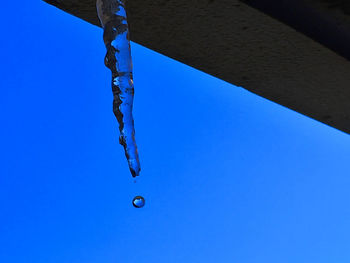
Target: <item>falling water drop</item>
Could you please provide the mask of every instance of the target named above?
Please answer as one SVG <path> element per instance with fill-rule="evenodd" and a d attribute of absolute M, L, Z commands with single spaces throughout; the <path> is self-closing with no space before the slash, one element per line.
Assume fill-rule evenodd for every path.
<path fill-rule="evenodd" d="M 142 208 L 145 204 L 145 199 L 141 196 L 137 196 L 133 199 L 132 203 L 135 208 Z"/>

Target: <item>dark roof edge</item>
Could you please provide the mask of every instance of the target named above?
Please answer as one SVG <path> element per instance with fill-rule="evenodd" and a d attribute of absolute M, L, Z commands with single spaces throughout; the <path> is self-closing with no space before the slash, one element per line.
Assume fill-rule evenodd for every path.
<path fill-rule="evenodd" d="M 296 30 L 302 33 L 349 60 L 350 60 L 350 22 L 345 24 L 339 22 L 345 19 L 337 19 L 337 17 L 333 16 L 331 8 L 320 8 L 322 2 L 328 2 L 328 7 L 330 1 L 319 0 L 317 1 L 313 0 L 309 1 L 301 0 L 239 0 L 254 8 L 259 10 L 272 17 L 290 26 Z M 347 9 L 344 9 L 342 14 L 337 14 L 338 17 L 350 19 L 346 14 Z"/>

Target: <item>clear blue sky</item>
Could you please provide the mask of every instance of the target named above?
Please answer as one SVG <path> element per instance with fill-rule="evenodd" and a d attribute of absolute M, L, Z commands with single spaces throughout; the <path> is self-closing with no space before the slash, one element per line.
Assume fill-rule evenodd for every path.
<path fill-rule="evenodd" d="M 103 63 L 105 51 L 101 30 L 40 1 L 6 1 L 2 4 L 1 29 L 0 164 L 0 262 L 7 263 L 223 263 L 350 263 L 350 179 L 349 175 L 350 139 L 348 135 L 290 110 L 133 43 L 132 52 L 134 63 L 135 100 L 134 115 L 142 169 L 138 183 L 133 183 L 122 149 L 118 142 L 117 122 L 112 112 L 112 95 L 110 85 L 110 73 Z M 147 204 L 143 209 L 134 209 L 130 200 L 139 193 L 145 196 Z"/>

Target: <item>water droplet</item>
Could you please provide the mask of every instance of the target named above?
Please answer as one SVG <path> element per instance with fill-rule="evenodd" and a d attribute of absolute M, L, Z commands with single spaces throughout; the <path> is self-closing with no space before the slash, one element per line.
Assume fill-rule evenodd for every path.
<path fill-rule="evenodd" d="M 134 207 L 137 208 L 142 208 L 145 204 L 145 199 L 141 196 L 138 196 L 134 197 L 134 198 L 132 202 Z"/>

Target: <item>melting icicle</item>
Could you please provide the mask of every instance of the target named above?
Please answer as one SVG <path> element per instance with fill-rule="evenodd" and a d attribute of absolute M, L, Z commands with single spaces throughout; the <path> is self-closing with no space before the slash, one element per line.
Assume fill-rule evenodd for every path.
<path fill-rule="evenodd" d="M 105 65 L 112 71 L 112 89 L 114 98 L 113 103 L 113 111 L 118 121 L 120 133 L 119 142 L 124 148 L 126 157 L 128 161 L 129 168 L 133 177 L 138 176 L 140 171 L 140 165 L 135 137 L 134 122 L 132 114 L 134 91 L 131 55 L 129 33 L 126 15 L 124 0 L 97 0 L 96 5 L 99 18 L 104 31 L 103 37 L 107 52 L 105 59 Z"/>

